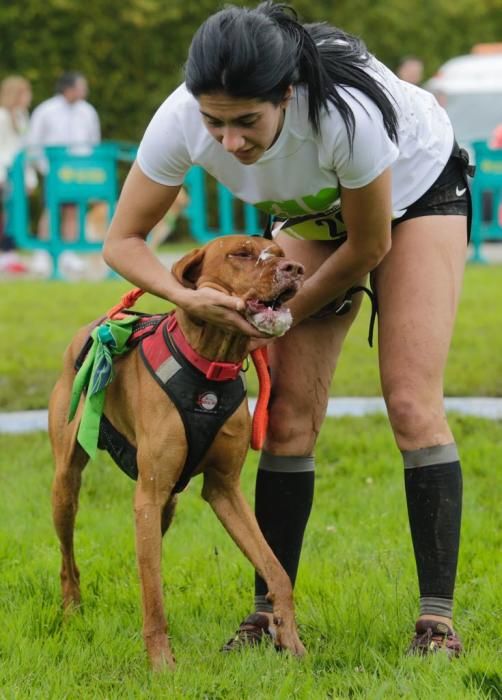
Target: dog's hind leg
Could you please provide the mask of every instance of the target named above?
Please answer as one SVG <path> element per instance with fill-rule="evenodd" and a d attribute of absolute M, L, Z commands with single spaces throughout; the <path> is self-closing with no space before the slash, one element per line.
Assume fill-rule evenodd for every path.
<path fill-rule="evenodd" d="M 299 657 L 305 653 L 305 649 L 298 635 L 294 614 L 292 586 L 289 578 L 263 536 L 252 510 L 242 494 L 238 480 L 229 481 L 228 476 L 223 475 L 214 470 L 204 472 L 203 498 L 209 502 L 218 517 L 238 546 L 268 585 L 269 597 L 273 605 L 274 621 L 277 632 L 275 643 L 280 648 L 287 649 Z"/>
<path fill-rule="evenodd" d="M 62 558 L 62 564 L 60 573 L 64 608 L 67 610 L 80 603 L 79 571 L 75 560 L 73 539 L 75 519 L 78 507 L 78 499 L 81 483 L 81 474 L 89 458 L 83 449 L 77 444 L 76 437 L 79 422 L 77 417 L 70 425 L 66 422 L 68 389 L 62 378 L 55 387 L 49 406 L 49 430 L 55 464 L 55 472 L 52 488 L 52 508 L 54 525 L 60 542 Z"/>

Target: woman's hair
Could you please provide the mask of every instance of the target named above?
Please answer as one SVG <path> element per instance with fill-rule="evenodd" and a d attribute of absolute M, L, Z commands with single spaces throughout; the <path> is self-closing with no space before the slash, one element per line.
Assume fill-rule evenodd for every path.
<path fill-rule="evenodd" d="M 14 110 L 18 106 L 20 95 L 26 90 L 32 90 L 29 81 L 21 76 L 13 75 L 5 78 L 0 85 L 0 105 L 10 111 Z"/>
<path fill-rule="evenodd" d="M 355 122 L 352 110 L 342 97 L 340 89 L 347 86 L 357 88 L 367 95 L 380 108 L 388 136 L 397 142 L 397 115 L 386 90 L 365 69 L 371 59 L 365 45 L 359 38 L 324 23 L 302 25 L 292 7 L 267 0 L 253 9 L 229 6 L 208 18 L 199 28 L 193 38 L 185 68 L 185 80 L 188 90 L 195 96 L 222 91 L 233 97 L 251 98 L 278 104 L 283 100 L 289 85 L 305 85 L 308 89 L 308 117 L 315 130 L 319 131 L 321 110 L 331 103 L 339 110 L 347 130 L 351 147 L 353 141 Z"/>

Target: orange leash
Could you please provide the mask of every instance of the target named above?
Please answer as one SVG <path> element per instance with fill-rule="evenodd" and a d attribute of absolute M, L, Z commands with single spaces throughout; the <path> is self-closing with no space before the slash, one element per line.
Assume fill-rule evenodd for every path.
<path fill-rule="evenodd" d="M 263 446 L 267 430 L 268 422 L 268 407 L 271 389 L 271 383 L 268 362 L 267 348 L 264 346 L 251 352 L 251 356 L 256 370 L 259 382 L 259 393 L 253 417 L 251 440 L 251 447 L 255 450 L 261 450 Z"/>
<path fill-rule="evenodd" d="M 131 308 L 136 302 L 138 298 L 144 294 L 144 290 L 138 288 L 134 288 L 123 295 L 120 302 L 114 306 L 107 312 L 106 317 L 112 319 L 119 319 L 124 317 L 123 310 Z"/>

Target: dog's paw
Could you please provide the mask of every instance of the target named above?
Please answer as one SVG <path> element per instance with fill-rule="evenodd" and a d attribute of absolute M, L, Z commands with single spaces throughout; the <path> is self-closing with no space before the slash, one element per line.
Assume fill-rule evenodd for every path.
<path fill-rule="evenodd" d="M 287 650 L 295 656 L 300 657 L 306 655 L 306 650 L 298 635 L 296 624 L 293 618 L 286 620 L 279 616 L 274 615 L 272 624 L 270 626 L 270 631 L 274 630 L 273 637 L 276 648 L 280 650 Z"/>
<path fill-rule="evenodd" d="M 276 634 L 275 645 L 278 650 L 290 652 L 293 656 L 300 657 L 298 658 L 305 656 L 307 652 L 305 647 L 301 641 L 295 628 L 288 633 L 282 631 Z"/>

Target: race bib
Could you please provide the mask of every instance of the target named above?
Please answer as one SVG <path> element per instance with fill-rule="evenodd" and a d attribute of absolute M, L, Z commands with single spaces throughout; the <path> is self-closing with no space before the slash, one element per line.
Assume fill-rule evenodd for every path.
<path fill-rule="evenodd" d="M 306 195 L 295 199 L 280 201 L 268 201 L 258 202 L 254 205 L 268 213 L 273 217 L 273 231 L 276 232 L 280 230 L 298 239 L 315 240 L 336 240 L 346 237 L 346 228 L 341 213 L 341 205 L 338 188 L 324 188 L 313 195 Z"/>
<path fill-rule="evenodd" d="M 334 206 L 325 212 L 288 218 L 284 220 L 277 218 L 274 219 L 274 232 L 283 231 L 294 238 L 309 240 L 336 240 L 346 238 L 346 227 L 341 214 L 340 200 L 337 200 Z"/>

